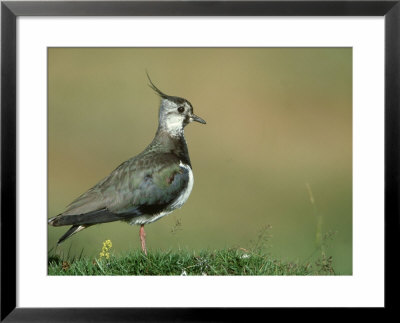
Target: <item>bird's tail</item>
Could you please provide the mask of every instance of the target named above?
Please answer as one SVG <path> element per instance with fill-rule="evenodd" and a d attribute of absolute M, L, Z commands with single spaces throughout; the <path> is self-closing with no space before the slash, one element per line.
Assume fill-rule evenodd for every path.
<path fill-rule="evenodd" d="M 81 225 L 74 225 L 62 236 L 61 236 L 57 243 L 57 245 L 58 245 L 74 234 L 88 227 L 89 226 Z"/>
<path fill-rule="evenodd" d="M 112 213 L 105 209 L 94 211 L 83 214 L 61 214 L 52 218 L 48 219 L 48 224 L 53 226 L 76 225 L 82 225 L 104 223 L 110 222 L 127 219 L 125 214 L 118 214 Z"/>
<path fill-rule="evenodd" d="M 70 229 L 59 239 L 58 244 L 62 243 L 65 240 L 74 234 L 92 225 L 100 223 L 112 222 L 114 221 L 123 220 L 127 217 L 124 214 L 120 215 L 109 212 L 108 210 L 103 209 L 83 214 L 70 215 L 68 214 L 61 214 L 52 218 L 48 219 L 48 224 L 53 226 L 57 226 L 72 225 Z"/>

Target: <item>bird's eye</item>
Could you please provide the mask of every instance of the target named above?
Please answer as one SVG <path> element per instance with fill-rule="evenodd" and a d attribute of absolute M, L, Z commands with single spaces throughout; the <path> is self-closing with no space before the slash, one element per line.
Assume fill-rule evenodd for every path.
<path fill-rule="evenodd" d="M 184 108 L 185 107 L 182 106 L 178 107 L 178 111 L 179 113 L 183 113 L 184 112 Z"/>

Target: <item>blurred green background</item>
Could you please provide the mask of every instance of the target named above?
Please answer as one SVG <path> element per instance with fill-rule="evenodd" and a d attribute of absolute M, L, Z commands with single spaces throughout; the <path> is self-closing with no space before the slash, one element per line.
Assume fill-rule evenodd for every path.
<path fill-rule="evenodd" d="M 207 125 L 191 124 L 184 129 L 196 181 L 188 202 L 180 209 L 158 221 L 146 226 L 148 248 L 165 250 L 183 248 L 193 250 L 239 247 L 250 248 L 265 225 L 271 225 L 268 252 L 286 261 L 305 261 L 318 245 L 318 234 L 336 232 L 326 252 L 333 257 L 334 269 L 341 274 L 352 274 L 352 48 L 48 48 L 48 217 L 54 216 L 62 212 L 70 202 L 106 176 L 121 163 L 142 151 L 152 140 L 157 127 L 159 98 L 148 86 L 146 68 L 154 83 L 165 93 L 186 98 L 192 103 L 195 113 L 207 121 Z M 111 239 L 116 254 L 140 247 L 138 226 L 132 227 L 124 223 L 111 223 L 91 227 L 73 236 L 57 248 L 57 252 L 68 252 L 73 255 L 98 255 L 104 240 Z M 68 228 L 48 227 L 48 249 L 54 249 L 57 240 Z M 315 203 L 311 203 L 308 186 L 312 191 Z"/>

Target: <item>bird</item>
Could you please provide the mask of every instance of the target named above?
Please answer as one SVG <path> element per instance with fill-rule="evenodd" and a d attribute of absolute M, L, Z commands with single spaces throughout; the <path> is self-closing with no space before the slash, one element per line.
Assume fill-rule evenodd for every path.
<path fill-rule="evenodd" d="M 139 154 L 122 163 L 107 176 L 68 205 L 63 213 L 48 219 L 48 224 L 55 227 L 71 225 L 70 229 L 58 239 L 57 246 L 73 235 L 93 225 L 118 221 L 123 221 L 133 225 L 140 225 L 139 234 L 142 252 L 147 256 L 145 225 L 158 220 L 179 208 L 186 202 L 192 190 L 194 179 L 187 145 L 184 134 L 184 129 L 189 123 L 196 122 L 206 125 L 206 121 L 193 113 L 193 105 L 187 100 L 180 97 L 167 95 L 156 87 L 147 74 L 149 85 L 160 98 L 160 103 L 158 117 L 158 127 L 154 138 L 150 144 Z"/>

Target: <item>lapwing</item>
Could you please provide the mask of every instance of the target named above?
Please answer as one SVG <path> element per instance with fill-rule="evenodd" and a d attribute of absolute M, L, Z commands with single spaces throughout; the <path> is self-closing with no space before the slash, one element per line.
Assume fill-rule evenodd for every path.
<path fill-rule="evenodd" d="M 194 179 L 186 141 L 184 135 L 184 127 L 193 121 L 206 124 L 204 120 L 193 113 L 192 104 L 184 98 L 167 95 L 156 87 L 147 74 L 150 83 L 149 86 L 162 98 L 159 110 L 159 124 L 153 141 L 138 155 L 126 161 L 119 166 L 109 175 L 76 199 L 68 206 L 64 212 L 48 220 L 49 224 L 53 226 L 62 226 L 71 225 L 70 229 L 58 240 L 58 245 L 74 234 L 96 224 L 118 221 L 125 221 L 132 225 L 140 225 L 139 235 L 143 252 L 147 255 L 144 225 L 156 221 L 180 207 L 186 202 L 192 190 Z"/>

